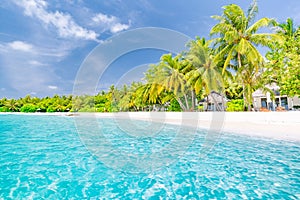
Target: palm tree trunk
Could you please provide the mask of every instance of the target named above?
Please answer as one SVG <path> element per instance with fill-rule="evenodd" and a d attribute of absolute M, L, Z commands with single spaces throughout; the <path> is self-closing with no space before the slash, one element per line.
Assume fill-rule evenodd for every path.
<path fill-rule="evenodd" d="M 222 100 L 222 111 L 225 111 L 225 103 L 224 98 L 225 100 L 225 95 L 221 94 Z"/>
<path fill-rule="evenodd" d="M 243 105 L 244 104 L 243 106 L 245 109 L 246 105 L 246 101 L 245 90 L 245 86 L 244 82 L 242 82 L 243 92 L 243 97 L 244 101 Z M 239 69 L 243 68 L 242 67 L 241 59 L 241 55 L 242 54 L 238 53 L 238 61 Z"/>
<path fill-rule="evenodd" d="M 208 103 L 209 105 L 208 94 L 206 98 L 207 98 L 207 99 L 206 103 L 207 101 L 206 105 L 207 103 L 206 108 L 206 113 L 208 110 Z"/>
<path fill-rule="evenodd" d="M 195 109 L 195 93 L 194 89 L 191 90 L 192 102 L 192 111 L 196 110 Z"/>
<path fill-rule="evenodd" d="M 188 110 L 190 109 L 189 106 L 188 99 L 186 94 L 184 94 L 185 102 L 187 111 Z"/>
<path fill-rule="evenodd" d="M 248 85 L 247 90 L 248 96 L 247 94 L 248 99 L 247 97 L 248 101 L 247 99 L 248 108 L 248 111 L 251 111 L 251 90 L 250 85 Z"/>
<path fill-rule="evenodd" d="M 176 99 L 180 106 L 183 111 L 186 111 L 187 110 L 183 103 L 182 102 L 178 96 Z"/>

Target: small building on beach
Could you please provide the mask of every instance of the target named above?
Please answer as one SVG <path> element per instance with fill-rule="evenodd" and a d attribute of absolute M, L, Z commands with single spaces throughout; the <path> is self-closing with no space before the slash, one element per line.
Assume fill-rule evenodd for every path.
<path fill-rule="evenodd" d="M 274 97 L 275 98 L 271 98 L 271 96 L 270 92 L 265 92 L 261 89 L 256 90 L 252 95 L 253 99 L 253 104 L 254 110 L 258 111 L 262 109 L 267 109 L 272 111 L 276 111 L 280 108 L 284 108 L 284 110 L 293 110 L 294 105 L 295 106 L 299 106 L 300 105 L 300 101 L 299 97 L 295 96 L 296 97 L 289 97 L 285 95 L 280 94 L 279 88 L 276 84 L 272 84 L 267 86 L 266 87 L 273 91 Z"/>
<path fill-rule="evenodd" d="M 201 106 L 203 106 L 203 111 L 224 111 L 226 108 L 226 104 L 228 101 L 228 99 L 224 96 L 217 92 L 213 91 L 212 92 L 200 101 L 199 104 Z"/>

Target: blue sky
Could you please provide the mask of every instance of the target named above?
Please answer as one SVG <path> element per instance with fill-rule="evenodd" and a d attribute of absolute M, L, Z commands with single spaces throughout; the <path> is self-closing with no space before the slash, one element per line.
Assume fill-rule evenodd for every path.
<path fill-rule="evenodd" d="M 210 29 L 216 22 L 209 16 L 222 14 L 222 6 L 232 3 L 236 3 L 246 10 L 252 1 L 248 0 L 191 0 L 187 1 L 177 0 L 92 0 L 87 1 L 79 0 L 54 0 L 50 1 L 38 0 L 2 0 L 0 6 L 0 97 L 17 98 L 29 94 L 39 97 L 56 94 L 71 94 L 75 77 L 81 64 L 89 53 L 98 45 L 110 37 L 128 30 L 144 27 L 161 27 L 178 31 L 192 38 L 196 36 L 207 37 Z M 120 78 L 126 71 L 146 63 L 156 63 L 163 52 L 147 50 L 146 51 L 133 53 L 124 56 L 114 63 L 101 80 L 101 85 L 97 88 L 104 89 L 112 84 L 116 84 Z M 289 17 L 293 18 L 296 24 L 300 25 L 300 0 L 258 0 L 259 12 L 258 18 L 266 16 L 283 22 Z"/>

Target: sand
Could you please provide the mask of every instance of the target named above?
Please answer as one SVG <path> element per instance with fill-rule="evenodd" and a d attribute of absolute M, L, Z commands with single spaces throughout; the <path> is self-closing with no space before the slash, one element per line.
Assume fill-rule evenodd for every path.
<path fill-rule="evenodd" d="M 270 138 L 282 140 L 296 141 L 300 141 L 300 111 L 290 111 L 288 112 L 189 112 L 182 113 L 178 112 L 143 112 L 97 113 L 77 113 L 71 117 L 90 116 L 94 116 L 102 118 L 129 118 L 135 120 L 139 120 L 152 121 L 171 124 L 191 126 L 195 128 L 208 130 L 215 129 L 222 132 L 224 134 L 231 133 L 244 134 L 252 136 Z M 49 115 L 70 116 L 70 113 L 35 113 L 35 115 Z M 20 113 L 4 113 L 7 114 L 22 114 Z"/>
<path fill-rule="evenodd" d="M 229 133 L 246 134 L 246 135 L 293 141 L 300 141 L 300 112 L 296 111 L 291 111 L 289 112 L 227 112 L 219 113 L 215 112 L 181 113 L 177 112 L 157 113 L 141 112 L 119 113 L 96 113 L 97 117 L 114 117 L 121 118 L 128 117 L 135 120 L 157 121 L 165 123 L 180 125 L 188 125 L 202 129 L 219 129 L 223 134 Z"/>

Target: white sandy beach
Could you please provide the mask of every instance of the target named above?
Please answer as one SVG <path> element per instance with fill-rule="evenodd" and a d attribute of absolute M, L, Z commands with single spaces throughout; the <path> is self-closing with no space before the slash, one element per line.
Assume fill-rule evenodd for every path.
<path fill-rule="evenodd" d="M 187 113 L 173 112 L 160 113 L 142 112 L 118 113 L 96 113 L 97 117 L 127 117 L 138 120 L 157 121 L 179 125 L 185 125 L 183 124 L 188 125 L 196 126 L 200 129 L 212 129 L 220 126 L 221 130 L 224 134 L 229 133 L 247 134 L 247 135 L 294 141 L 300 141 L 300 112 L 295 111 L 293 112 L 224 112 L 226 113 L 210 112 Z M 185 116 L 185 120 L 181 119 Z"/>
<path fill-rule="evenodd" d="M 300 141 L 300 111 L 291 111 L 289 112 L 216 112 L 193 112 L 189 113 L 173 112 L 131 112 L 109 113 L 76 113 L 74 117 L 91 115 L 102 118 L 129 118 L 135 120 L 142 120 L 159 122 L 180 125 L 188 125 L 202 129 L 210 129 L 219 128 L 224 134 L 229 133 L 245 134 L 253 136 L 272 138 L 276 139 L 296 141 Z M 50 115 L 67 116 L 73 113 L 36 113 L 32 114 L 20 113 L 1 113 L 5 114 L 40 115 Z"/>

